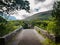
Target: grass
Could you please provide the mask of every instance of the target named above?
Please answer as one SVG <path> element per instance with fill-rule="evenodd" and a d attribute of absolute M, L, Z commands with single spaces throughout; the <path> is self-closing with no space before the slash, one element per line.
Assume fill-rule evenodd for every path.
<path fill-rule="evenodd" d="M 48 38 L 46 36 L 45 41 L 41 42 L 44 44 L 42 45 L 60 45 L 60 43 L 56 43 Z"/>
<path fill-rule="evenodd" d="M 38 33 L 42 35 L 45 39 L 43 42 L 40 42 L 44 45 L 60 45 L 60 43 L 57 43 L 57 44 L 53 41 L 47 37 L 43 35 L 40 31 L 41 30 L 37 30 Z"/>
<path fill-rule="evenodd" d="M 55 42 L 52 41 L 46 37 L 45 39 L 46 40 L 42 42 L 43 44 L 44 45 L 56 45 Z"/>

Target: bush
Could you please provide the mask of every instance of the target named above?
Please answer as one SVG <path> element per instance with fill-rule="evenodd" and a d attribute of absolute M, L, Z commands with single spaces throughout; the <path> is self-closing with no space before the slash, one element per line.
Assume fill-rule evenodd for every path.
<path fill-rule="evenodd" d="M 56 23 L 54 22 L 49 22 L 48 27 L 47 25 L 47 30 L 48 32 L 56 34 L 55 33 Z"/>
<path fill-rule="evenodd" d="M 0 37 L 5 35 L 11 32 L 20 27 L 20 22 L 19 25 L 16 25 L 15 21 L 10 21 L 6 23 L 5 22 L 1 23 L 3 22 L 0 22 Z M 19 21 L 18 20 L 18 22 L 19 22 Z"/>
<path fill-rule="evenodd" d="M 42 42 L 43 44 L 44 45 L 56 45 L 56 43 L 46 37 L 45 39 L 46 40 Z"/>

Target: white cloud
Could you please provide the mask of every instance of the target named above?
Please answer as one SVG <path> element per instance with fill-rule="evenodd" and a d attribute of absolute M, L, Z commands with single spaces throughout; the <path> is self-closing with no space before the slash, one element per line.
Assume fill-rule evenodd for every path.
<path fill-rule="evenodd" d="M 34 6 L 35 8 L 35 0 L 28 0 L 30 4 L 30 5 L 31 10 Z"/>
<path fill-rule="evenodd" d="M 39 8 L 40 10 L 43 9 L 43 8 L 49 10 L 47 9 L 52 9 L 53 4 L 54 0 L 46 0 L 43 2 L 39 2 L 41 3 L 35 4 L 35 6 L 31 9 L 34 10 L 35 8 Z M 32 2 L 31 1 L 31 3 L 32 3 Z"/>
<path fill-rule="evenodd" d="M 16 11 L 17 12 L 13 15 L 18 19 L 23 19 L 27 17 L 32 15 L 33 14 L 38 13 L 36 12 L 41 12 L 49 10 L 51 10 L 53 5 L 54 0 L 46 0 L 43 2 L 41 2 L 41 1 L 36 4 L 36 3 L 34 2 L 38 0 L 27 0 L 30 2 L 30 6 L 31 12 L 30 14 L 25 11 L 26 10 Z M 39 11 L 34 11 L 37 9 L 39 9 Z"/>
<path fill-rule="evenodd" d="M 19 11 L 21 10 L 17 11 L 17 9 L 14 14 L 11 16 L 15 16 L 17 20 L 18 18 L 20 20 L 25 18 L 29 16 L 29 13 L 28 13 L 24 10 Z"/>

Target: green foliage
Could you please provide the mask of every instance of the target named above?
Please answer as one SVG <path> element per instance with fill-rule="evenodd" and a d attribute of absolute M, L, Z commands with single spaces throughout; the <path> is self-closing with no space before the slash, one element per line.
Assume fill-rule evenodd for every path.
<path fill-rule="evenodd" d="M 54 29 L 56 28 L 56 23 L 54 22 L 50 22 L 49 24 L 48 22 L 47 30 L 48 32 L 56 34 L 55 33 Z"/>
<path fill-rule="evenodd" d="M 35 26 L 37 26 L 43 29 L 46 29 L 47 25 L 48 25 L 49 21 L 45 21 L 44 19 L 44 21 L 38 20 L 33 20 L 28 22 L 34 27 Z"/>
<path fill-rule="evenodd" d="M 53 18 L 54 16 L 56 20 L 59 20 L 60 18 L 60 1 L 56 1 L 54 4 L 52 14 Z"/>
<path fill-rule="evenodd" d="M 4 19 L 1 15 L 0 17 L 0 23 L 7 22 L 6 19 Z"/>
<path fill-rule="evenodd" d="M 56 1 L 54 4 L 52 14 L 53 18 L 55 18 L 54 21 L 56 22 L 56 26 L 54 30 L 55 34 L 56 35 L 60 35 L 60 1 Z"/>
<path fill-rule="evenodd" d="M 60 43 L 56 43 L 50 39 L 46 37 L 45 36 L 45 40 L 41 43 L 44 45 L 60 45 Z"/>
<path fill-rule="evenodd" d="M 7 23 L 2 22 L 4 23 L 0 22 L 1 25 L 0 26 L 0 36 L 3 36 L 13 31 L 21 26 L 23 26 L 23 28 L 28 28 L 28 22 L 26 21 L 21 21 L 18 20 L 14 21 L 7 21 Z"/>
<path fill-rule="evenodd" d="M 43 45 L 56 45 L 56 43 L 47 38 L 46 38 L 44 42 L 43 43 L 42 41 Z"/>
<path fill-rule="evenodd" d="M 3 17 L 0 16 L 0 20 L 1 18 L 0 23 L 0 35 L 3 35 L 4 30 L 6 30 L 6 29 L 5 25 L 6 21 Z M 3 31 L 3 32 L 2 33 L 2 31 Z"/>
<path fill-rule="evenodd" d="M 27 29 L 28 28 L 28 24 L 27 23 L 23 23 L 22 25 L 24 29 L 26 28 Z"/>
<path fill-rule="evenodd" d="M 3 22 L 0 22 L 0 37 L 5 35 L 13 31 L 21 26 L 20 22 L 21 24 L 21 21 L 7 21 L 7 23 Z"/>
<path fill-rule="evenodd" d="M 20 0 L 14 0 L 16 1 L 16 5 L 17 3 L 20 7 L 20 9 L 25 9 L 26 11 L 30 10 L 29 3 L 28 1 Z M 17 6 L 17 8 L 18 8 L 18 7 Z"/>
<path fill-rule="evenodd" d="M 11 11 L 12 11 L 16 9 L 16 10 L 20 9 L 24 9 L 29 12 L 30 8 L 29 3 L 27 0 L 23 1 L 25 0 L 12 0 L 14 1 L 10 0 L 0 0 L 0 6 L 1 4 L 0 9 L 2 9 L 4 13 L 4 11 L 2 8 L 4 7 L 8 10 L 5 10 L 5 13 L 6 11 L 8 15 L 10 10 Z"/>

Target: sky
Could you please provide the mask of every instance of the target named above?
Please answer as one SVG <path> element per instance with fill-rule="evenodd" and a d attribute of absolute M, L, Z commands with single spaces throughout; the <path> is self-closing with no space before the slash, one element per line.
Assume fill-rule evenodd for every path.
<path fill-rule="evenodd" d="M 15 11 L 15 14 L 11 15 L 17 18 L 15 19 L 20 19 L 18 20 L 24 19 L 29 16 L 31 16 L 36 13 L 40 12 L 49 11 L 47 10 L 52 10 L 52 5 L 53 7 L 54 0 L 28 0 L 30 4 L 30 12 L 32 13 L 29 13 L 24 10 Z"/>

